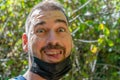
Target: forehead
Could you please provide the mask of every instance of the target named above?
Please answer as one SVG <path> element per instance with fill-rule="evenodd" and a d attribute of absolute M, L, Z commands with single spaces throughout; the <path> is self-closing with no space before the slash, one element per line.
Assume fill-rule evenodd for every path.
<path fill-rule="evenodd" d="M 58 19 L 56 18 L 64 20 L 67 22 L 66 16 L 65 16 L 63 12 L 58 10 L 50 11 L 44 11 L 40 10 L 36 10 L 32 13 L 31 17 L 32 23 L 35 23 L 41 20 L 42 19 Z"/>

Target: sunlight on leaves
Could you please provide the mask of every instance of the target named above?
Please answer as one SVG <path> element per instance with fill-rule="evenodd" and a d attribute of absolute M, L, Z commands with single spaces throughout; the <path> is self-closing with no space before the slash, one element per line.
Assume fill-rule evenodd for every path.
<path fill-rule="evenodd" d="M 97 46 L 93 45 L 91 45 L 90 50 L 93 54 L 96 54 L 98 50 Z"/>
<path fill-rule="evenodd" d="M 104 24 L 101 23 L 99 26 L 100 31 L 101 30 L 104 30 Z"/>

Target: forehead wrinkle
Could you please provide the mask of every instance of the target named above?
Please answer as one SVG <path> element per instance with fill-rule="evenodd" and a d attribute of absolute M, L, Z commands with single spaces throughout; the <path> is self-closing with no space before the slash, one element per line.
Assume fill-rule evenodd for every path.
<path fill-rule="evenodd" d="M 45 11 L 37 10 L 32 14 L 31 19 L 31 21 L 34 27 L 38 26 L 39 25 L 43 25 L 47 23 L 46 21 L 42 21 L 42 19 L 46 19 L 44 20 L 49 19 L 53 18 L 51 17 L 55 17 L 57 18 L 53 21 L 56 23 L 65 23 L 63 24 L 68 25 L 68 21 L 67 23 L 65 15 L 61 12 L 59 13 L 62 14 L 62 19 L 61 16 L 57 14 L 59 12 L 55 11 Z M 54 12 L 54 16 L 53 14 Z M 47 12 L 47 13 L 46 14 L 46 12 Z"/>
<path fill-rule="evenodd" d="M 45 21 L 41 21 L 37 23 L 33 26 L 36 27 L 40 25 L 44 26 L 43 25 L 47 23 Z"/>
<path fill-rule="evenodd" d="M 33 17 L 32 15 L 31 22 L 34 26 L 41 25 L 45 24 L 46 22 L 45 21 L 41 21 L 41 18 L 45 16 L 43 15 L 34 15 Z"/>

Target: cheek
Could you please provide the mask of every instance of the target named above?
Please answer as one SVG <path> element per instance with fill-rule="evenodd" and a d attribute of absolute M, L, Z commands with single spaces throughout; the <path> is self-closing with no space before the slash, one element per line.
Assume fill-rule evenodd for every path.
<path fill-rule="evenodd" d="M 72 46 L 72 40 L 71 36 L 64 38 L 64 40 L 63 40 L 66 50 L 66 56 L 69 56 L 71 52 Z"/>
<path fill-rule="evenodd" d="M 38 36 L 33 36 L 31 39 L 32 49 L 34 53 L 39 53 L 41 48 L 42 46 L 43 48 L 44 40 L 37 37 Z"/>
<path fill-rule="evenodd" d="M 69 39 L 69 42 L 67 39 L 66 45 L 66 49 L 69 54 L 72 48 L 72 43 Z"/>

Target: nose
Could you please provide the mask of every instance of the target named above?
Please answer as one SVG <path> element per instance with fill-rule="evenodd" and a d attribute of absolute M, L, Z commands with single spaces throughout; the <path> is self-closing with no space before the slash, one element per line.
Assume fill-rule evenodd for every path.
<path fill-rule="evenodd" d="M 59 43 L 59 41 L 58 37 L 59 37 L 54 31 L 50 31 L 47 39 L 47 44 L 50 44 L 55 45 Z"/>

